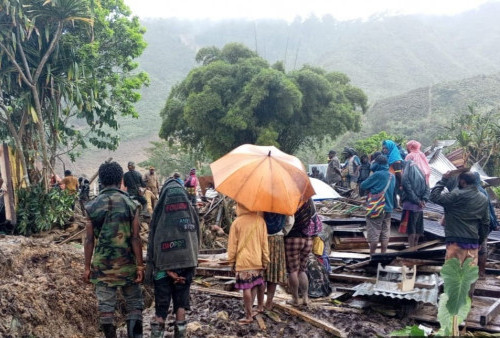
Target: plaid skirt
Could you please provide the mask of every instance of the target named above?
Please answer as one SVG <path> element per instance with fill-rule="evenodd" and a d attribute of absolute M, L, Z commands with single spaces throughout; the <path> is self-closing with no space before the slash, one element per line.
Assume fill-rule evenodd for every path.
<path fill-rule="evenodd" d="M 287 281 L 286 274 L 286 263 L 285 250 L 284 237 L 281 235 L 268 236 L 269 257 L 270 261 L 264 273 L 264 279 L 265 281 L 277 284 L 285 285 Z"/>

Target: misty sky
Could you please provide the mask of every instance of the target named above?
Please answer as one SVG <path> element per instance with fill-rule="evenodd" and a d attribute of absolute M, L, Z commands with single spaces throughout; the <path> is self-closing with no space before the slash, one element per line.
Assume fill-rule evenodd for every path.
<path fill-rule="evenodd" d="M 359 18 L 367 18 L 377 13 L 392 14 L 421 14 L 454 15 L 475 8 L 484 3 L 500 0 L 254 0 L 250 1 L 236 0 L 182 0 L 178 1 L 166 0 L 125 0 L 126 4 L 131 8 L 134 14 L 142 18 L 153 17 L 172 17 L 194 19 L 209 18 L 214 20 L 228 18 L 246 18 L 250 19 L 263 18 L 279 18 L 291 20 L 298 16 L 306 18 L 313 14 L 320 17 L 328 13 L 340 20 L 347 20 Z"/>

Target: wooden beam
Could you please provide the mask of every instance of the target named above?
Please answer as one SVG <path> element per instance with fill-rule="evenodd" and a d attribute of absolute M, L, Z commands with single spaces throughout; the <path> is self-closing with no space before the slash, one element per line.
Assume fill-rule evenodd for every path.
<path fill-rule="evenodd" d="M 480 317 L 480 323 L 483 327 L 484 326 L 488 325 L 491 319 L 497 316 L 500 312 L 500 299 L 497 299 L 495 303 L 490 306 Z"/>
<path fill-rule="evenodd" d="M 399 252 L 413 252 L 419 250 L 423 248 L 429 247 L 437 244 L 442 243 L 442 240 L 432 240 L 434 241 L 425 242 L 416 246 L 407 248 L 407 249 L 402 250 Z"/>
<path fill-rule="evenodd" d="M 368 259 L 367 260 L 359 262 L 354 264 L 346 265 L 345 268 L 349 270 L 356 269 L 370 264 L 372 260 Z"/>
<path fill-rule="evenodd" d="M 283 303 L 275 303 L 275 307 L 279 308 L 294 316 L 296 316 L 309 323 L 316 327 L 320 328 L 329 333 L 337 337 L 347 337 L 347 335 L 344 331 L 337 328 L 333 326 L 329 323 L 315 318 L 310 315 L 303 312 L 291 306 L 287 305 Z"/>
<path fill-rule="evenodd" d="M 263 329 L 263 331 L 267 329 L 266 325 L 261 315 L 259 314 L 255 316 L 256 319 L 259 326 L 262 331 Z"/>

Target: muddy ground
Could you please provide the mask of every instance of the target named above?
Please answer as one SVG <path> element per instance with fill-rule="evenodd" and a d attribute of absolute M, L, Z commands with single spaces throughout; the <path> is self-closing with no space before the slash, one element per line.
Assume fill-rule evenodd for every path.
<path fill-rule="evenodd" d="M 33 239 L 21 237 L 8 236 L 0 239 L 0 337 L 21 337 L 25 336 L 46 337 L 99 337 L 98 324 L 97 304 L 92 286 L 84 284 L 81 280 L 84 259 L 82 245 L 74 244 L 58 245 L 43 239 Z M 328 337 L 325 331 L 275 308 L 281 322 L 279 323 L 267 316 L 262 316 L 268 330 L 262 331 L 255 320 L 253 324 L 244 326 L 238 325 L 237 320 L 243 317 L 242 299 L 224 297 L 211 295 L 202 290 L 194 290 L 192 294 L 192 309 L 188 314 L 188 335 L 192 337 L 234 337 L 238 336 L 267 337 Z M 300 309 L 330 323 L 353 337 L 388 336 L 391 331 L 401 328 L 409 323 L 368 310 L 363 314 L 343 313 L 322 309 L 313 304 L 309 309 Z M 144 312 L 144 321 L 145 337 L 149 337 L 149 323 L 155 310 L 150 306 Z M 151 290 L 146 289 L 146 304 L 151 305 Z M 173 327 L 169 326 L 167 336 L 173 335 Z M 125 336 L 125 330 L 123 326 L 119 329 L 121 336 Z M 169 322 L 173 322 L 173 317 L 169 315 Z"/>

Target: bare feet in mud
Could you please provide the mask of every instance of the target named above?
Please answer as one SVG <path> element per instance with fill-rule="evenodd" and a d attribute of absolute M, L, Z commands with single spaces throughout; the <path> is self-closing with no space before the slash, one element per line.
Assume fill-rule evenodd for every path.
<path fill-rule="evenodd" d="M 238 322 L 241 325 L 247 325 L 252 323 L 253 321 L 253 320 L 251 317 L 250 319 L 246 318 L 241 318 L 243 319 L 239 319 Z"/>
<path fill-rule="evenodd" d="M 286 304 L 291 305 L 295 307 L 300 307 L 300 306 L 302 303 L 298 300 L 290 299 L 292 300 L 288 300 L 287 299 Z"/>

